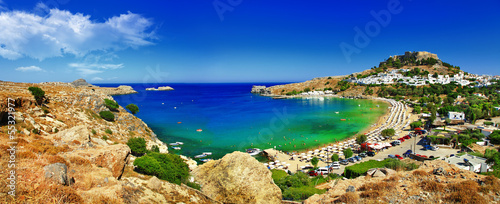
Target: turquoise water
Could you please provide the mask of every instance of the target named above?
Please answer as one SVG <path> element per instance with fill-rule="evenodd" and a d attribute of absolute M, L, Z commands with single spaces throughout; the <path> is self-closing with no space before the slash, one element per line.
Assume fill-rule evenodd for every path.
<path fill-rule="evenodd" d="M 114 96 L 115 100 L 123 107 L 130 103 L 136 103 L 141 111 L 136 115 L 149 125 L 162 141 L 167 143 L 176 142 L 184 142 L 181 150 L 170 149 L 170 152 L 191 156 L 197 155 L 203 152 L 213 152 L 212 158 L 219 158 L 228 153 L 236 150 L 241 151 L 251 147 L 265 149 L 274 147 L 286 151 L 297 151 L 316 147 L 352 136 L 373 124 L 387 109 L 387 104 L 378 101 L 331 98 L 320 99 L 316 98 L 307 99 L 303 98 L 278 100 L 249 93 L 253 84 L 167 84 L 173 87 L 175 91 L 144 91 L 147 86 L 140 84 L 129 84 L 140 93 L 131 95 Z M 101 86 L 114 86 L 107 84 Z"/>

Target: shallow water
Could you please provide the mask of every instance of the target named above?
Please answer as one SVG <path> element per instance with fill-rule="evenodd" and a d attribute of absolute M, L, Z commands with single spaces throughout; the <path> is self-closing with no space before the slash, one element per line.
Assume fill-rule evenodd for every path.
<path fill-rule="evenodd" d="M 303 98 L 278 100 L 251 94 L 250 91 L 253 84 L 160 84 L 172 86 L 175 91 L 144 91 L 148 86 L 141 84 L 129 84 L 140 93 L 131 95 L 114 96 L 115 100 L 123 107 L 130 103 L 134 103 L 139 106 L 140 112 L 136 115 L 149 125 L 162 141 L 167 143 L 176 142 L 184 142 L 181 150 L 170 149 L 170 152 L 191 156 L 197 155 L 203 152 L 213 152 L 212 158 L 219 158 L 228 153 L 236 150 L 243 151 L 248 148 L 256 148 L 265 149 L 274 147 L 286 151 L 296 151 L 316 147 L 352 136 L 373 124 L 387 109 L 387 104 L 378 101 L 331 98 Z M 100 86 L 118 86 L 108 84 Z"/>

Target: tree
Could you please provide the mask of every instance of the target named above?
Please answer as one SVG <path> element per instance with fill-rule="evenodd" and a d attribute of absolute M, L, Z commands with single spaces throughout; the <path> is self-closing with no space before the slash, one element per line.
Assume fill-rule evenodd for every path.
<path fill-rule="evenodd" d="M 384 129 L 383 131 L 382 129 L 381 135 L 384 136 L 394 136 L 395 134 L 395 130 L 393 129 Z"/>
<path fill-rule="evenodd" d="M 151 148 L 151 152 L 155 152 L 159 153 L 160 151 L 158 146 L 157 145 L 153 145 Z"/>
<path fill-rule="evenodd" d="M 356 139 L 357 144 L 362 144 L 362 143 L 366 142 L 367 138 L 367 136 L 363 134 L 359 135 L 356 137 Z"/>
<path fill-rule="evenodd" d="M 419 106 L 414 106 L 413 112 L 417 114 L 420 114 L 422 110 L 423 109 Z"/>
<path fill-rule="evenodd" d="M 317 157 L 314 157 L 311 159 L 311 163 L 314 167 L 315 169 L 317 167 L 319 160 Z"/>
<path fill-rule="evenodd" d="M 417 128 L 422 126 L 424 124 L 420 121 L 417 121 L 410 123 L 410 127 L 413 129 Z"/>
<path fill-rule="evenodd" d="M 491 143 L 494 144 L 500 144 L 500 130 L 495 130 L 494 132 L 489 135 Z"/>
<path fill-rule="evenodd" d="M 332 162 L 337 161 L 339 161 L 339 155 L 337 154 L 333 154 L 331 157 Z"/>
<path fill-rule="evenodd" d="M 114 121 L 114 114 L 109 111 L 102 111 L 100 112 L 99 113 L 100 117 L 108 121 Z"/>
<path fill-rule="evenodd" d="M 106 99 L 104 99 L 105 103 L 105 106 L 109 108 L 110 110 L 114 110 L 118 109 L 119 106 L 118 103 L 112 100 Z"/>
<path fill-rule="evenodd" d="M 303 92 L 308 92 L 312 90 L 308 87 L 304 89 Z"/>
<path fill-rule="evenodd" d="M 125 107 L 130 111 L 131 111 L 131 113 L 135 115 L 138 111 L 139 113 L 139 109 L 137 105 L 133 104 L 130 104 Z"/>
<path fill-rule="evenodd" d="M 353 153 L 351 149 L 349 147 L 348 149 L 344 149 L 343 151 L 344 155 L 345 158 L 349 158 L 352 157 Z"/>
<path fill-rule="evenodd" d="M 40 105 L 42 104 L 45 97 L 45 93 L 41 88 L 37 87 L 29 87 L 28 89 L 34 97 L 37 104 Z"/>
<path fill-rule="evenodd" d="M 146 140 L 145 142 L 144 138 L 136 137 L 135 138 L 131 138 L 127 141 L 127 145 L 130 147 L 131 151 L 134 156 L 141 156 L 147 153 L 146 144 Z"/>

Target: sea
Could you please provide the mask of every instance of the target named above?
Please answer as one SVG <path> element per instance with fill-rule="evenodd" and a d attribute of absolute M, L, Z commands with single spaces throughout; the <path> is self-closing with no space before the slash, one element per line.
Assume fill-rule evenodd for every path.
<path fill-rule="evenodd" d="M 120 85 L 129 85 L 139 92 L 138 94 L 112 96 L 123 108 L 130 103 L 136 104 L 140 109 L 136 116 L 143 120 L 155 133 L 159 139 L 166 143 L 182 142 L 180 151 L 169 148 L 170 153 L 186 155 L 191 157 L 207 152 L 213 153 L 209 158 L 217 159 L 232 151 L 244 151 L 250 148 L 266 149 L 271 148 L 290 152 L 307 150 L 320 147 L 358 134 L 375 123 L 387 110 L 388 105 L 380 101 L 357 99 L 347 99 L 332 97 L 308 97 L 288 99 L 274 99 L 250 93 L 252 85 L 259 85 L 272 86 L 280 83 L 212 83 L 204 84 L 171 83 L 154 85 L 138 84 L 99 84 L 103 87 L 116 87 Z M 170 91 L 148 91 L 144 89 L 159 86 L 170 86 L 176 90 Z"/>

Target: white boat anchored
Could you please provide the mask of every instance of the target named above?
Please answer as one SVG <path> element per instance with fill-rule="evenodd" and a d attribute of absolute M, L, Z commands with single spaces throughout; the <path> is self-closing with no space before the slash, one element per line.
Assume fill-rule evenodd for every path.
<path fill-rule="evenodd" d="M 204 152 L 201 154 L 208 155 L 206 156 L 212 155 L 212 152 Z"/>
<path fill-rule="evenodd" d="M 181 147 L 171 147 L 175 150 L 181 150 Z"/>
<path fill-rule="evenodd" d="M 208 156 L 209 155 L 202 154 L 201 155 L 197 155 L 193 157 L 197 159 L 199 158 L 203 158 Z"/>
<path fill-rule="evenodd" d="M 177 146 L 185 144 L 182 142 L 176 142 L 174 143 L 169 143 L 170 146 Z"/>
<path fill-rule="evenodd" d="M 252 156 L 254 156 L 260 154 L 262 151 L 260 149 L 256 148 L 251 148 L 253 149 L 247 149 L 246 152 Z"/>
<path fill-rule="evenodd" d="M 205 163 L 212 160 L 213 159 L 201 159 L 200 161 L 204 162 Z"/>

